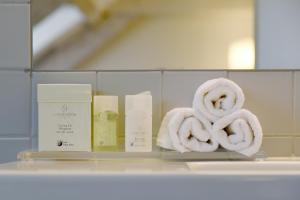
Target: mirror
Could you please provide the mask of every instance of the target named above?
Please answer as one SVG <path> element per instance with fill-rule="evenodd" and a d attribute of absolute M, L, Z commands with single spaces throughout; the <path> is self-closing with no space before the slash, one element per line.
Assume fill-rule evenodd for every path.
<path fill-rule="evenodd" d="M 33 65 L 35 70 L 124 70 L 170 69 L 254 69 L 255 63 L 255 7 L 254 0 L 126 0 L 32 0 Z"/>

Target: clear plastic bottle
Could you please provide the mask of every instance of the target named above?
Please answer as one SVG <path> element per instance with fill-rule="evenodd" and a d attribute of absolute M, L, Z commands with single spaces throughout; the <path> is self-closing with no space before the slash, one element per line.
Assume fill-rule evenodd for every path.
<path fill-rule="evenodd" d="M 119 119 L 118 112 L 118 96 L 94 96 L 94 105 L 93 128 L 93 151 L 118 151 L 119 146 L 118 143 L 118 117 Z"/>

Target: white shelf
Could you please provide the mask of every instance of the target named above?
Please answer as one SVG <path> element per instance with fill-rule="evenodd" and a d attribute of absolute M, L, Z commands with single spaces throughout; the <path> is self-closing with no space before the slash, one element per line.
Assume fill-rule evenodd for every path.
<path fill-rule="evenodd" d="M 125 152 L 50 152 L 42 151 L 44 152 L 32 151 L 29 150 L 18 153 L 18 160 L 24 161 L 35 160 L 68 160 L 66 161 L 75 160 L 99 160 L 122 159 L 160 159 L 164 160 L 187 161 L 215 160 L 223 160 L 221 161 L 230 160 L 246 160 L 265 159 L 266 155 L 262 151 L 252 157 L 248 157 L 241 154 L 235 152 L 225 151 L 220 150 L 215 152 L 204 153 L 194 152 L 184 153 L 180 153 L 173 151 L 158 151 L 146 153 L 141 152 L 137 153 Z"/>

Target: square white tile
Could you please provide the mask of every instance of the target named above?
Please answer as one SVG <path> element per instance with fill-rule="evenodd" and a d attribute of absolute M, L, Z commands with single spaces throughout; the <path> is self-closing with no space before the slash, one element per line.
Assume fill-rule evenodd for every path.
<path fill-rule="evenodd" d="M 296 156 L 300 156 L 300 137 L 295 137 L 294 140 L 294 155 Z"/>
<path fill-rule="evenodd" d="M 11 3 L 9 4 L 0 4 L 0 26 L 1 24 L 0 33 L 0 68 L 4 68 L 6 69 L 10 68 L 17 69 L 29 69 L 31 61 L 31 47 L 30 40 L 31 42 L 30 17 L 30 4 L 21 4 Z"/>
<path fill-rule="evenodd" d="M 30 149 L 30 142 L 29 138 L 0 138 L 0 163 L 10 162 L 18 160 L 17 159 L 17 154 L 18 152 Z"/>
<path fill-rule="evenodd" d="M 295 129 L 295 133 L 296 135 L 300 135 L 300 73 L 298 70 L 294 75 L 294 118 L 294 124 L 293 124 Z"/>
<path fill-rule="evenodd" d="M 293 131 L 293 105 L 292 76 L 292 72 L 282 72 L 284 71 L 272 72 L 261 71 L 251 72 L 248 71 L 244 72 L 229 72 L 229 78 L 236 82 L 243 89 L 246 98 L 245 107 L 255 114 L 256 114 L 262 125 L 263 130 L 265 135 L 283 135 L 285 136 L 292 135 Z"/>
<path fill-rule="evenodd" d="M 193 98 L 196 91 L 198 87 L 206 81 L 215 78 L 226 77 L 226 71 L 168 71 L 163 73 L 163 88 L 162 92 L 163 98 L 163 115 L 170 110 L 176 107 L 192 107 Z"/>
<path fill-rule="evenodd" d="M 288 156 L 292 156 L 293 152 L 293 138 L 291 137 L 264 137 L 262 148 L 262 149 L 266 154 L 269 158 L 271 156 L 275 157 Z"/>
<path fill-rule="evenodd" d="M 34 151 L 38 151 L 38 135 L 33 135 L 35 136 L 31 136 L 31 149 Z"/>
<path fill-rule="evenodd" d="M 30 74 L 23 71 L 0 71 L 0 126 L 1 128 L 0 132 L 0 136 L 3 135 L 7 136 L 12 135 L 17 135 L 28 136 L 30 131 L 30 118 L 31 114 L 30 103 L 30 91 L 31 93 L 30 84 Z"/>

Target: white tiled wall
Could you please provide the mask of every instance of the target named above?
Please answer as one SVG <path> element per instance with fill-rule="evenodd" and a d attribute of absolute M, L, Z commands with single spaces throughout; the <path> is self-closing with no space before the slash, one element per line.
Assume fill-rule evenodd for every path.
<path fill-rule="evenodd" d="M 294 126 L 296 135 L 300 136 L 300 71 L 296 71 L 294 75 L 294 92 L 295 90 L 294 99 L 294 115 L 295 121 Z M 300 147 L 299 148 L 300 150 Z"/>
<path fill-rule="evenodd" d="M 20 71 L 6 71 L 0 70 L 0 129 L 0 163 L 5 162 L 12 161 L 16 159 L 16 152 L 24 150 L 30 147 L 30 99 L 31 98 L 30 93 L 30 74 Z"/>
<path fill-rule="evenodd" d="M 36 85 L 39 83 L 89 83 L 93 85 L 94 93 L 100 93 L 110 95 L 118 95 L 120 99 L 121 127 L 124 130 L 124 95 L 129 94 L 135 94 L 148 89 L 152 92 L 154 105 L 153 113 L 154 129 L 153 134 L 156 135 L 161 120 L 164 114 L 169 110 L 175 107 L 184 106 L 191 106 L 193 97 L 197 87 L 205 81 L 209 79 L 220 77 L 227 77 L 237 82 L 244 90 L 246 97 L 246 102 L 245 107 L 248 108 L 258 116 L 264 129 L 265 137 L 263 144 L 263 149 L 271 156 L 283 156 L 300 155 L 300 129 L 299 125 L 300 109 L 300 72 L 296 71 L 181 71 L 140 71 L 90 72 L 33 72 L 30 82 L 30 74 L 23 71 L 1 71 L 0 72 L 0 88 L 2 95 L 0 97 L 0 103 L 1 109 L 5 111 L 0 113 L 0 123 L 2 128 L 0 132 L 0 148 L 7 148 L 8 154 L 0 154 L 0 161 L 7 161 L 15 158 L 15 152 L 29 147 L 36 148 L 37 134 L 37 112 Z M 32 128 L 30 133 L 30 111 L 32 106 Z M 32 98 L 30 102 L 30 92 L 32 89 Z M 33 146 L 29 146 L 31 140 Z"/>
<path fill-rule="evenodd" d="M 294 140 L 294 155 L 296 156 L 300 156 L 300 137 L 295 137 Z"/>
<path fill-rule="evenodd" d="M 269 156 L 290 156 L 294 154 L 300 155 L 300 139 L 296 138 L 296 135 L 300 136 L 300 132 L 298 123 L 300 115 L 300 97 L 299 93 L 300 81 L 300 72 L 294 71 L 194 71 L 117 71 L 113 72 L 34 72 L 32 80 L 33 96 L 33 141 L 36 141 L 36 103 L 35 92 L 37 83 L 90 83 L 94 85 L 94 92 L 110 95 L 118 95 L 120 99 L 121 129 L 124 130 L 124 95 L 129 94 L 135 94 L 148 89 L 152 92 L 154 105 L 153 114 L 153 134 L 156 135 L 161 120 L 164 114 L 169 110 L 175 107 L 184 106 L 191 106 L 194 94 L 198 86 L 207 80 L 219 77 L 227 77 L 237 82 L 244 90 L 246 97 L 246 102 L 245 107 L 251 110 L 257 115 L 261 122 L 264 130 L 265 138 L 263 144 L 263 148 Z"/>
<path fill-rule="evenodd" d="M 175 107 L 191 107 L 192 105 L 194 94 L 199 85 L 210 79 L 222 77 L 227 77 L 227 73 L 224 71 L 167 71 L 163 73 L 163 85 L 162 89 L 163 103 L 162 101 L 163 107 L 163 114 L 164 114 L 171 109 Z"/>
<path fill-rule="evenodd" d="M 263 147 L 267 154 L 273 156 L 288 156 L 295 155 L 300 156 L 300 71 L 258 71 L 254 72 L 246 71 L 148 71 L 82 72 L 30 72 L 23 71 L 30 69 L 31 64 L 30 55 L 30 11 L 29 0 L 0 0 L 0 119 L 0 163 L 15 160 L 17 151 L 36 147 L 37 132 L 36 83 L 91 83 L 95 92 L 120 96 L 121 116 L 124 112 L 124 94 L 135 94 L 144 90 L 150 90 L 153 95 L 154 108 L 153 113 L 155 136 L 164 113 L 177 106 L 191 106 L 194 93 L 200 84 L 209 79 L 219 77 L 228 77 L 234 80 L 243 88 L 247 98 L 245 106 L 253 111 L 260 119 L 265 132 Z"/>
<path fill-rule="evenodd" d="M 31 54 L 29 50 L 31 45 L 30 34 L 30 5 L 27 3 L 2 3 L 0 2 L 0 61 L 0 69 L 30 69 L 30 62 Z"/>
<path fill-rule="evenodd" d="M 29 0 L 0 0 L 0 163 L 16 160 L 16 156 L 17 152 L 30 148 L 31 116 L 31 87 L 30 72 L 25 72 L 31 67 L 30 45 L 30 9 Z"/>
<path fill-rule="evenodd" d="M 9 136 L 29 136 L 30 128 L 30 97 L 31 99 L 30 90 L 30 73 L 26 73 L 23 71 L 0 71 L 0 89 L 1 93 L 0 98 L 0 104 L 1 108 L 0 115 L 0 135 Z"/>
<path fill-rule="evenodd" d="M 25 150 L 30 148 L 30 142 L 28 137 L 23 137 L 25 138 L 0 138 L 0 163 L 14 161 L 16 160 L 16 156 L 18 152 Z"/>
<path fill-rule="evenodd" d="M 294 119 L 294 96 L 293 79 L 293 71 L 258 71 L 254 72 L 229 72 L 229 78 L 238 83 L 243 88 L 246 98 L 245 107 L 249 109 L 257 115 L 262 125 L 264 131 L 265 139 L 263 143 L 263 149 L 271 156 L 285 156 L 292 155 L 293 149 L 293 136 L 295 131 L 293 127 L 296 122 Z M 300 104 L 299 100 L 297 104 Z M 274 137 L 267 137 L 272 136 Z"/>
<path fill-rule="evenodd" d="M 291 156 L 293 153 L 293 137 L 264 137 L 262 148 L 267 154 L 269 156 L 275 156 L 280 157 Z"/>
<path fill-rule="evenodd" d="M 280 135 L 284 136 L 291 135 L 293 131 L 293 85 L 292 72 L 229 72 L 229 78 L 236 82 L 244 90 L 246 98 L 245 107 L 256 113 L 264 127 L 264 131 L 266 135 Z"/>

